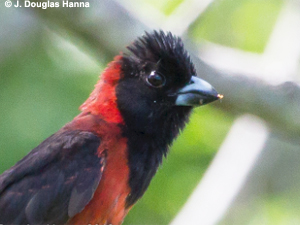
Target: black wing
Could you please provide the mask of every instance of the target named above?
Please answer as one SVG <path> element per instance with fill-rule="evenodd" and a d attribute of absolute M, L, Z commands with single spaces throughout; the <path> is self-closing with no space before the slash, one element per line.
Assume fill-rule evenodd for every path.
<path fill-rule="evenodd" d="M 61 131 L 51 136 L 34 149 L 25 157 L 10 169 L 3 173 L 0 177 L 0 224 L 62 224 L 67 222 L 69 218 L 82 211 L 87 204 L 91 199 L 99 183 L 105 163 L 105 156 L 98 157 L 97 150 L 100 144 L 100 138 L 89 132 L 77 131 Z"/>

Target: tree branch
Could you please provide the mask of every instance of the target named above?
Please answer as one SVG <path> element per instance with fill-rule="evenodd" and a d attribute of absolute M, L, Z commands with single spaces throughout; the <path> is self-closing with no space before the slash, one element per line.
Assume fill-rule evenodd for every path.
<path fill-rule="evenodd" d="M 300 87 L 293 83 L 288 83 L 278 86 L 269 85 L 260 80 L 250 78 L 241 74 L 234 76 L 213 69 L 198 58 L 193 58 L 194 62 L 196 66 L 199 76 L 212 83 L 220 93 L 224 94 L 224 99 L 221 103 L 216 103 L 213 105 L 232 113 L 239 114 L 249 113 L 256 115 L 267 121 L 270 126 L 277 132 L 284 136 L 297 140 L 300 134 Z M 100 53 L 105 53 L 110 59 L 131 42 L 149 28 L 132 16 L 120 5 L 116 1 L 110 0 L 96 1 L 98 0 L 90 0 L 90 8 L 71 8 L 67 9 L 63 7 L 44 10 L 37 8 L 32 8 L 38 15 L 46 21 L 61 34 L 65 36 L 65 30 L 69 31 L 87 45 L 92 55 L 99 59 L 104 56 Z M 187 47 L 191 53 L 195 53 L 192 49 L 196 49 L 186 39 Z"/>

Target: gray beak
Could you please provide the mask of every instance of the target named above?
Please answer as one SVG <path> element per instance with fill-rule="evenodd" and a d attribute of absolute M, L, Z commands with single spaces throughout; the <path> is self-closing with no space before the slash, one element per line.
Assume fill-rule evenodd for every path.
<path fill-rule="evenodd" d="M 223 95 L 218 94 L 216 90 L 207 82 L 195 76 L 192 76 L 191 81 L 189 84 L 185 86 L 177 92 L 177 98 L 175 104 L 175 105 L 182 106 L 198 106 L 202 105 L 207 104 L 216 100 L 224 98 L 223 97 Z"/>

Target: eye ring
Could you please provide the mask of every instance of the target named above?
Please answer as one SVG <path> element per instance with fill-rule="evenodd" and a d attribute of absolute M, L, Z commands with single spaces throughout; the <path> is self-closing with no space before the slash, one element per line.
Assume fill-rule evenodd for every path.
<path fill-rule="evenodd" d="M 166 82 L 165 77 L 161 74 L 156 71 L 151 71 L 151 72 L 146 79 L 146 82 L 151 86 L 155 88 L 160 88 L 164 86 Z"/>

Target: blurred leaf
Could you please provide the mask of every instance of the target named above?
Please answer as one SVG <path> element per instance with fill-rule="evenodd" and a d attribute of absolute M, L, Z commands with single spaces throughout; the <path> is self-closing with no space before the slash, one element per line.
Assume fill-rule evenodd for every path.
<path fill-rule="evenodd" d="M 184 1 L 182 0 L 167 0 L 163 1 L 159 0 L 147 0 L 143 1 L 146 2 L 154 7 L 158 10 L 162 12 L 163 14 L 168 15 L 172 14 L 172 12 Z"/>
<path fill-rule="evenodd" d="M 190 28 L 189 32 L 193 36 L 195 41 L 198 42 L 203 39 L 220 44 L 242 49 L 247 51 L 258 52 L 263 52 L 265 46 L 271 33 L 282 5 L 283 0 L 240 0 L 236 1 L 230 0 L 218 0 L 211 5 Z"/>

